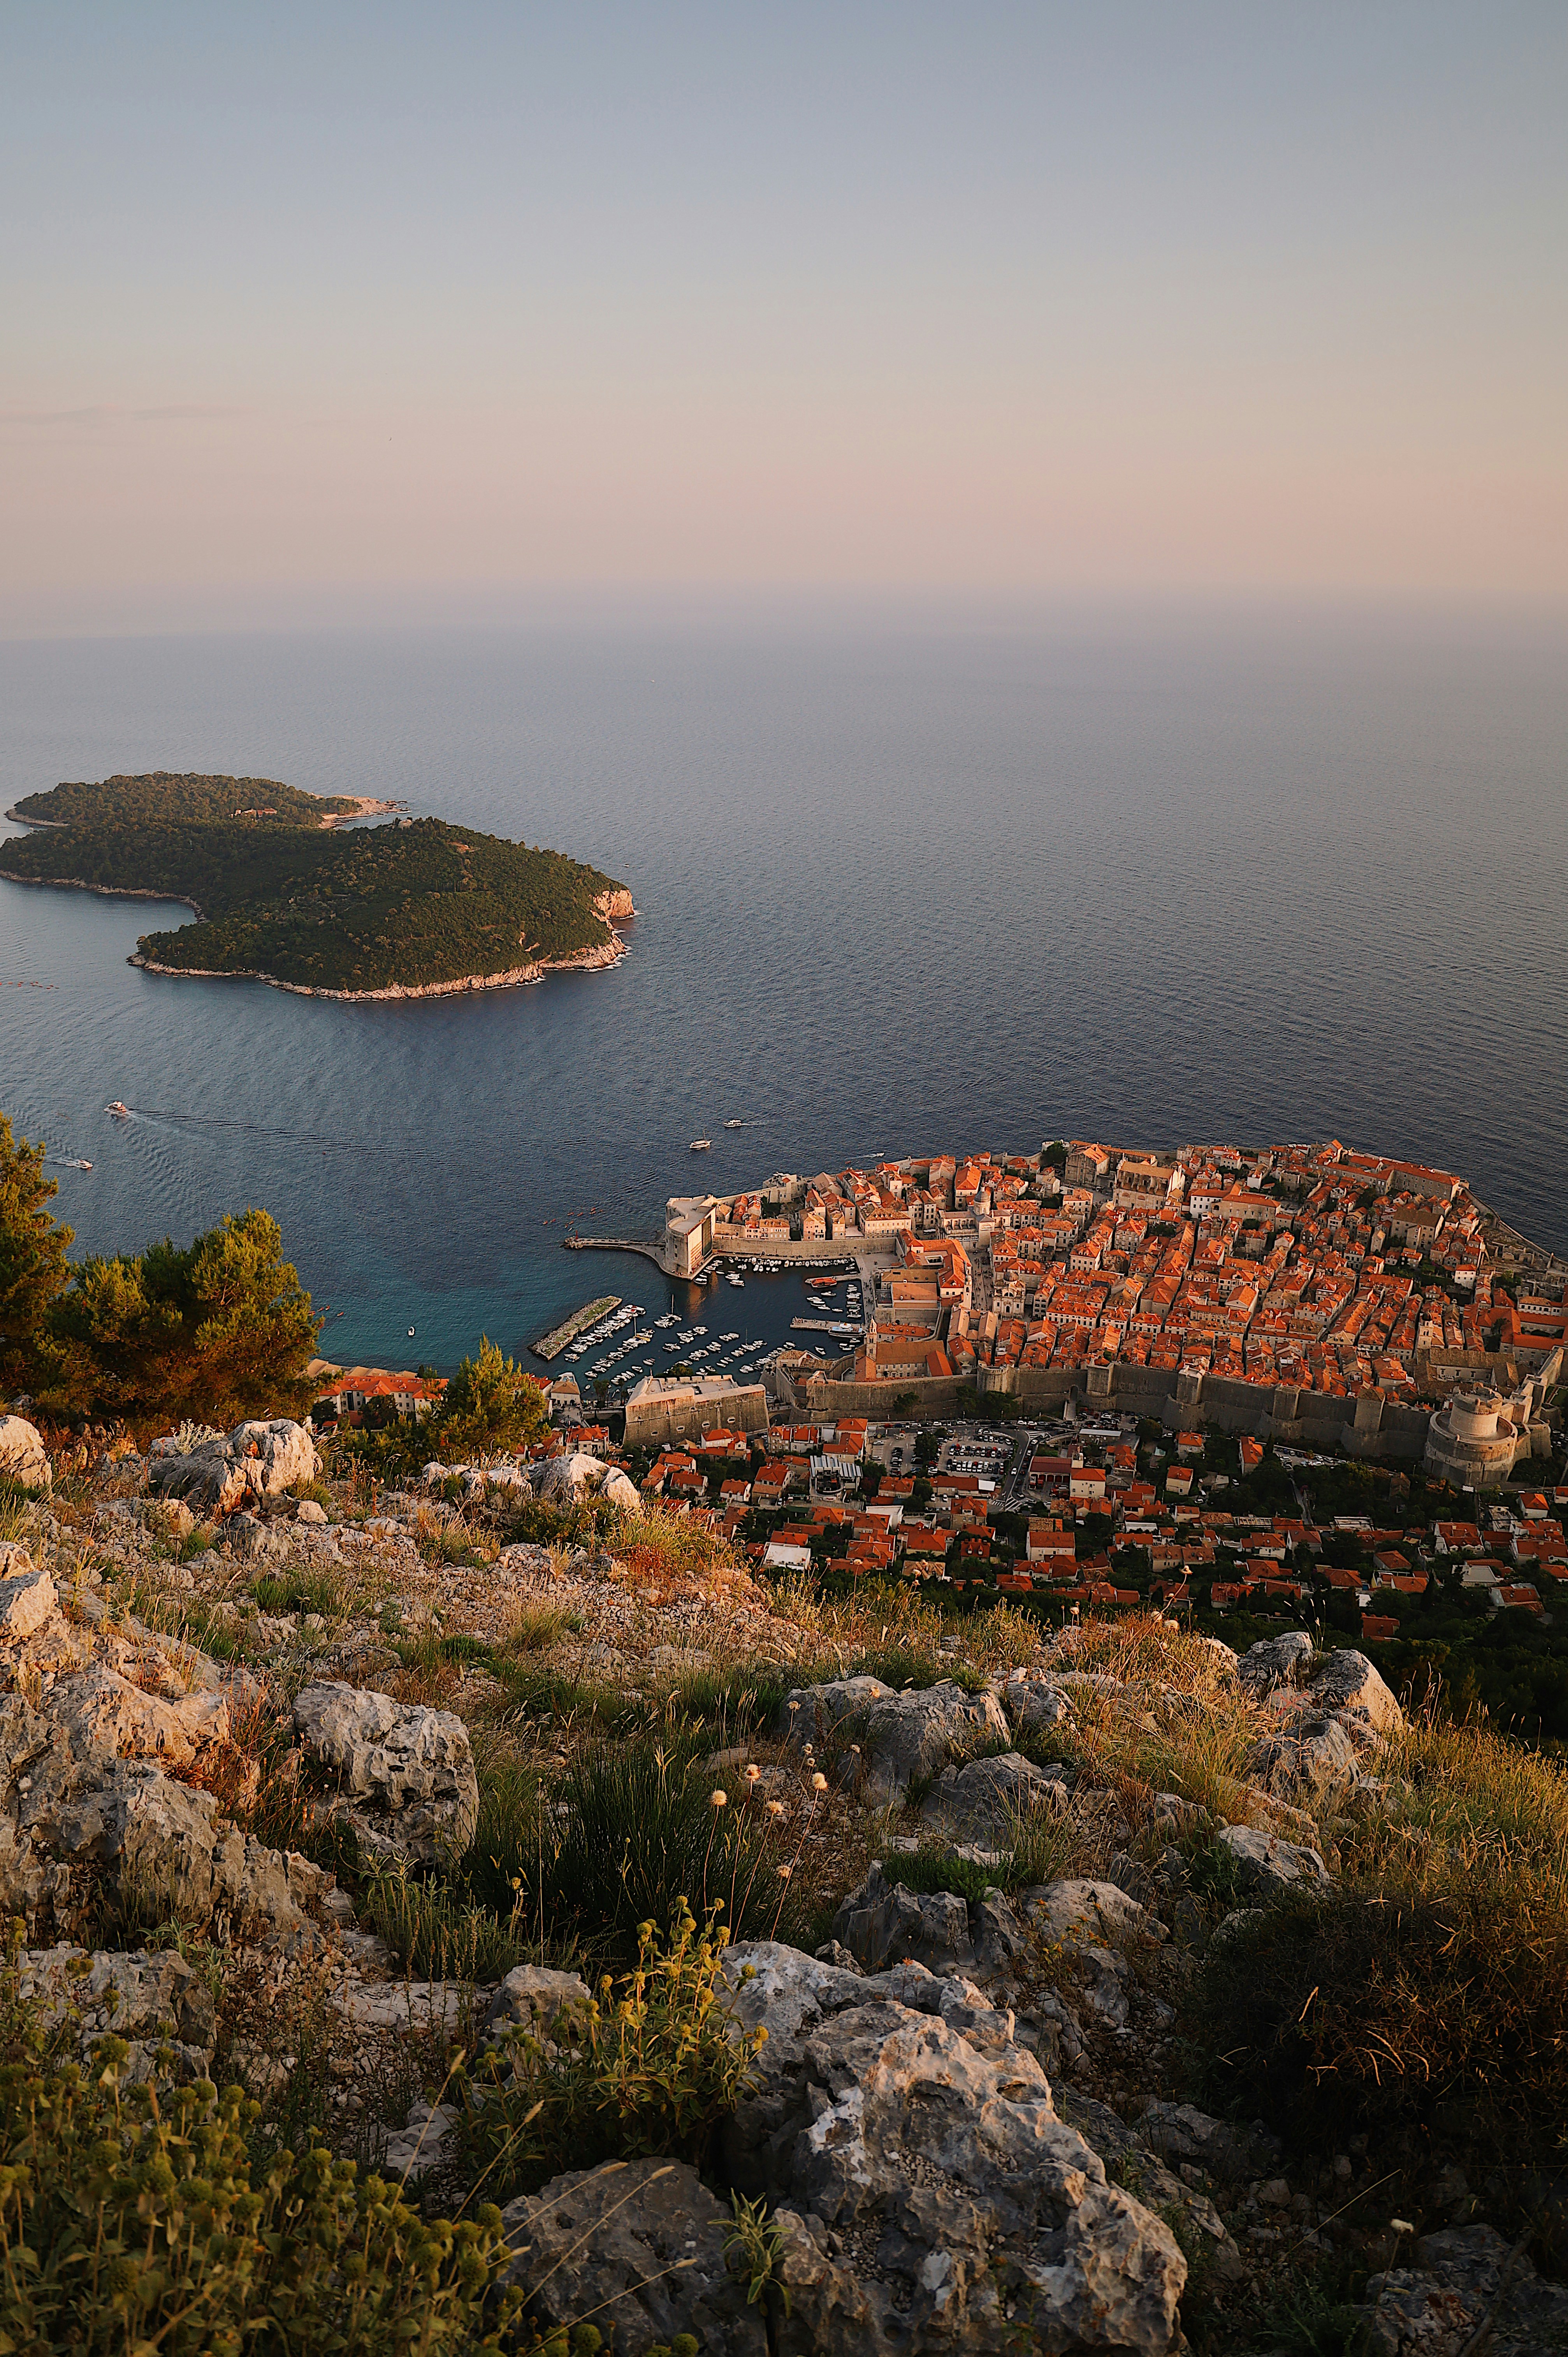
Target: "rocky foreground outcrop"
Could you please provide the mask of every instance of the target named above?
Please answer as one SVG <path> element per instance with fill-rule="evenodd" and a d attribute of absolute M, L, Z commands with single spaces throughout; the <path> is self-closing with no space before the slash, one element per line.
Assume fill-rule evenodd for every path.
<path fill-rule="evenodd" d="M 215 1437 L 184 1451 L 174 1438 L 153 1442 L 148 1468 L 152 1490 L 163 1498 L 179 1500 L 196 1517 L 229 1516 L 242 1510 L 282 1496 L 300 1484 L 318 1480 L 322 1465 L 309 1429 L 290 1419 L 242 1422 L 225 1437 Z"/>
<path fill-rule="evenodd" d="M 776 2309 L 759 2312 L 725 2258 L 729 2214 L 686 2166 L 644 2162 L 567 2174 L 503 2213 L 523 2277 L 542 2285 L 535 2305 L 546 2321 L 604 2314 L 630 2357 L 683 2328 L 698 2333 L 703 2351 L 774 2357 L 926 2357 L 926 2352 L 1084 2348 L 1161 2357 L 1178 2343 L 1177 2308 L 1187 2267 L 1171 2228 L 1117 2184 L 1083 2135 L 1059 2116 L 1039 2060 L 1015 2035 L 1015 2017 L 972 1983 L 909 1964 L 866 1977 L 767 1942 L 730 1950 L 725 1970 L 740 2022 L 767 2030 L 757 2085 L 725 2132 L 722 2166 L 743 2194 L 768 2197 L 779 2238 Z"/>
<path fill-rule="evenodd" d="M 462 1857 L 473 1837 L 478 1813 L 478 1778 L 468 1732 L 456 1715 L 425 1706 L 401 1706 L 385 1695 L 332 1682 L 308 1684 L 295 1697 L 293 1721 L 306 1755 L 331 1776 L 338 1797 L 329 1805 L 344 1817 L 364 1851 L 374 1858 L 424 1867 L 445 1867 Z"/>
<path fill-rule="evenodd" d="M 233 1743 L 236 1710 L 252 1711 L 261 1691 L 244 1672 L 235 1679 L 189 1645 L 170 1645 L 137 1622 L 113 1623 L 91 1592 L 73 1601 L 81 1618 L 67 1619 L 52 1577 L 10 1543 L 0 1572 L 0 1910 L 21 1920 L 28 1941 L 71 1941 L 108 1907 L 134 1921 L 172 1919 L 226 1942 L 283 1934 L 315 1937 L 332 1891 L 332 1878 L 298 1853 L 275 1848 L 234 1821 L 254 1795 L 256 1770 Z M 286 1786 L 315 1775 L 324 1813 L 342 1812 L 372 1855 L 416 1866 L 443 1863 L 467 1845 L 478 1813 L 478 1785 L 468 1733 L 455 1716 L 338 1684 L 305 1688 L 295 1708 L 300 1752 L 274 1769 Z"/>
<path fill-rule="evenodd" d="M 52 1472 L 48 1451 L 37 1428 L 24 1417 L 12 1414 L 0 1414 L 0 1479 L 27 1491 L 47 1494 L 52 1491 Z"/>
<path fill-rule="evenodd" d="M 628 2357 L 692 2331 L 707 2357 L 1095 2350 L 1176 2357 L 1197 2309 L 1217 2284 L 1260 2303 L 1271 2267 L 1337 2248 L 1348 2187 L 1382 2181 L 1387 2158 L 1356 2154 L 1354 2179 L 1306 2183 L 1262 2124 L 1213 2117 L 1187 2103 L 1176 2045 L 1184 1974 L 1283 1892 L 1327 1884 L 1348 1824 L 1378 1809 L 1398 1763 L 1399 1704 L 1363 1654 L 1318 1655 L 1301 1631 L 1237 1654 L 1183 1640 L 1178 1687 L 1153 1645 L 1123 1684 L 1069 1631 L 1020 1665 L 982 1674 L 949 1636 L 952 1674 L 919 1690 L 849 1675 L 798 1683 L 757 1749 L 756 1813 L 787 1796 L 791 1836 L 810 1814 L 845 1852 L 830 1938 L 815 1957 L 768 1941 L 728 1953 L 726 1987 L 742 2026 L 767 2028 L 756 2082 L 698 2170 L 665 2156 L 560 2173 L 506 2216 L 540 2323 L 594 2319 Z M 446 2059 L 523 2027 L 552 2041 L 588 1992 L 577 1975 L 527 1965 L 478 1990 L 413 1976 L 363 1931 L 331 1876 L 289 1847 L 307 1816 L 337 1818 L 367 1860 L 435 1880 L 474 1837 L 479 1786 L 464 1720 L 410 1692 L 452 1700 L 456 1674 L 558 1625 L 549 1669 L 659 1700 L 694 1665 L 821 1658 L 821 1637 L 777 1620 L 741 1572 L 664 1591 L 633 1556 L 499 1541 L 532 1473 L 519 1467 L 431 1465 L 421 1496 L 298 1499 L 320 1473 L 309 1436 L 280 1421 L 164 1449 L 114 1473 L 96 1498 L 32 1507 L 0 1550 L 0 1907 L 26 1923 L 19 1992 L 46 2024 L 76 2012 L 82 2054 L 109 2029 L 129 2040 L 133 2072 L 202 2076 L 240 2069 L 263 2092 L 306 2050 L 280 2018 L 305 1989 L 336 2140 L 371 2155 L 435 2211 L 467 2192 Z M 1450 2196 L 1423 2218 L 1453 2225 L 1374 2252 L 1363 2323 L 1386 2357 L 1452 2357 L 1486 2321 L 1505 2353 L 1552 2347 L 1568 2298 Z M 1122 1791 L 1094 1747 L 1107 1729 L 1158 1758 L 1158 1737 L 1212 1717 L 1233 1740 L 1234 1778 L 1210 1811 L 1177 1792 Z M 150 1943 L 168 1922 L 224 1951 L 223 1975 L 262 1992 L 242 2034 L 191 1964 Z M 754 2299 L 736 2251 L 730 2188 L 766 2205 L 775 2236 L 773 2287 Z M 603 1490 L 603 1468 L 581 1457 L 542 1477 L 562 1504 Z M 430 1542 L 449 1525 L 457 1480 L 467 1531 L 489 1537 L 460 1565 Z M 548 1784 L 582 1733 L 541 1725 L 534 1752 Z M 748 1772 L 746 1745 L 707 1762 L 738 1814 Z M 189 1604 L 207 1652 L 143 1624 Z M 261 1726 L 275 1803 L 263 1819 L 253 1809 Z"/>

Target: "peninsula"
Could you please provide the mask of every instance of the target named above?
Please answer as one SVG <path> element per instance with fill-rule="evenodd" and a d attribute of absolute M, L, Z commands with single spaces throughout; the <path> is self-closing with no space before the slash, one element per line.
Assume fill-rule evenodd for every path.
<path fill-rule="evenodd" d="M 1545 1404 L 1560 1386 L 1568 1349 L 1568 1264 L 1509 1230 L 1457 1174 L 1326 1142 L 1246 1147 L 1227 1144 L 1130 1150 L 1059 1138 L 1033 1154 L 926 1154 L 806 1177 L 779 1172 L 751 1192 L 670 1198 L 662 1236 L 645 1248 L 669 1275 L 701 1279 L 732 1260 L 769 1266 L 855 1264 L 863 1313 L 816 1328 L 852 1338 L 834 1363 L 799 1354 L 813 1407 L 865 1415 L 897 1396 L 929 1416 L 953 1415 L 962 1389 L 1019 1413 L 1112 1409 L 1371 1458 L 1421 1458 L 1457 1487 L 1501 1480 L 1543 1447 Z"/>
<path fill-rule="evenodd" d="M 301 994 L 351 999 L 431 996 L 532 983 L 553 969 L 612 965 L 626 951 L 615 921 L 634 915 L 630 893 L 608 876 L 563 855 L 435 820 L 398 815 L 398 804 L 368 798 L 315 797 L 274 780 L 158 772 L 63 785 L 22 800 L 7 815 L 37 831 L 0 846 L 0 876 L 10 880 L 188 902 L 198 923 L 143 936 L 132 962 L 157 974 L 255 978 Z M 349 829 L 349 821 L 384 814 L 392 823 Z"/>

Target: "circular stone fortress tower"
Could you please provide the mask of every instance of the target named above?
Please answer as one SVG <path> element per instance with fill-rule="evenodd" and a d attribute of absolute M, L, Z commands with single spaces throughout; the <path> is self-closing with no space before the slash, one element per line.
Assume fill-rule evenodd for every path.
<path fill-rule="evenodd" d="M 1424 1470 L 1457 1488 L 1487 1489 L 1501 1486 L 1518 1460 L 1531 1455 L 1532 1440 L 1530 1426 L 1530 1389 L 1521 1397 L 1509 1398 L 1488 1388 L 1455 1393 L 1432 1417 L 1424 1449 Z"/>

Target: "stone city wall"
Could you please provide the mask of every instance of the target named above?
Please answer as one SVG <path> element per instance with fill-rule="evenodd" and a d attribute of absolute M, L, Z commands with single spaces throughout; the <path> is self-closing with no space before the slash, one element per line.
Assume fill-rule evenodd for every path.
<path fill-rule="evenodd" d="M 632 1400 L 628 1403 L 625 1441 L 628 1447 L 664 1446 L 698 1440 L 704 1431 L 723 1426 L 749 1433 L 767 1430 L 769 1420 L 767 1394 L 761 1383 L 741 1387 L 714 1398 L 654 1398 L 645 1401 Z"/>

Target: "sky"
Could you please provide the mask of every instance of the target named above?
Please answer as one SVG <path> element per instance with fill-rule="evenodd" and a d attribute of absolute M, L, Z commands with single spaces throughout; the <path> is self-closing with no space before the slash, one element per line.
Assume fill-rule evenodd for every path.
<path fill-rule="evenodd" d="M 540 601 L 757 596 L 984 599 L 1289 597 L 1568 602 L 1568 10 L 1562 2 L 1102 0 L 1068 5 L 169 5 L 11 0 L 0 11 L 0 632 L 21 635 L 506 613 Z"/>

